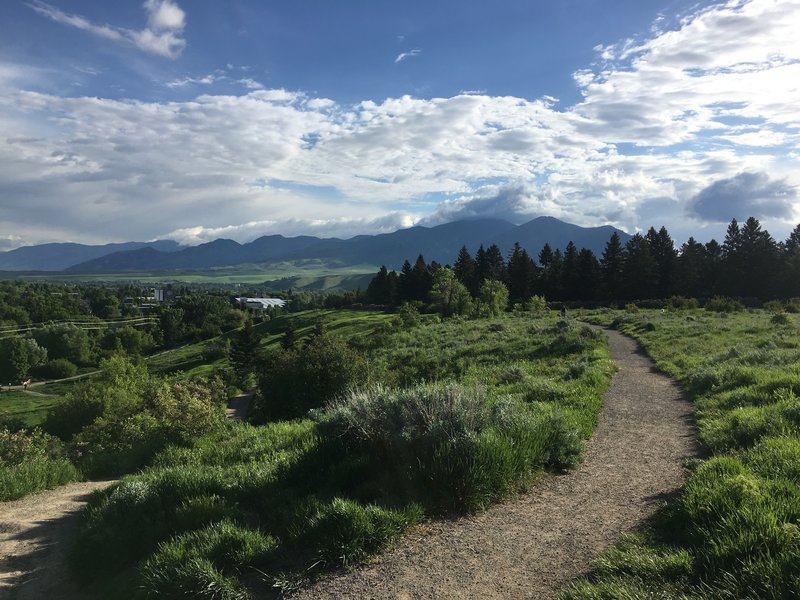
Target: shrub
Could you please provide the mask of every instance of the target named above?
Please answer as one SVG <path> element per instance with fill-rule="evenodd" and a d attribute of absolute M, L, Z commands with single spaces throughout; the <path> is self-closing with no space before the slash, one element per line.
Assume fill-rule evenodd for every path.
<path fill-rule="evenodd" d="M 783 312 L 779 312 L 772 315 L 769 321 L 774 325 L 784 326 L 792 324 L 792 319 L 787 313 Z"/>
<path fill-rule="evenodd" d="M 367 372 L 366 363 L 363 357 L 339 338 L 325 334 L 312 338 L 302 350 L 277 350 L 267 357 L 265 370 L 261 375 L 259 385 L 260 393 L 254 405 L 252 419 L 257 422 L 280 419 L 287 419 L 299 417 L 344 393 L 349 389 L 366 382 Z"/>
<path fill-rule="evenodd" d="M 80 478 L 79 472 L 63 455 L 62 443 L 39 430 L 29 432 L 22 430 L 15 432 L 0 428 L 0 501 L 9 501 L 39 490 L 51 488 Z"/>
<path fill-rule="evenodd" d="M 224 600 L 237 600 L 250 597 L 246 591 L 230 575 L 264 559 L 278 546 L 275 539 L 256 530 L 243 528 L 229 521 L 222 521 L 199 530 L 183 534 L 164 544 L 141 566 L 141 575 L 144 589 L 149 596 L 163 598 L 209 598 Z"/>
<path fill-rule="evenodd" d="M 716 296 L 706 302 L 705 309 L 709 311 L 721 313 L 727 313 L 738 312 L 744 310 L 744 305 L 738 300 L 726 297 Z"/>
<path fill-rule="evenodd" d="M 72 377 L 76 375 L 78 370 L 75 364 L 64 358 L 60 358 L 48 361 L 45 365 L 35 368 L 34 372 L 37 376 L 47 379 L 62 379 Z"/>
<path fill-rule="evenodd" d="M 422 519 L 424 513 L 418 505 L 412 505 L 402 510 L 393 510 L 374 505 L 362 505 L 353 501 L 335 497 L 330 503 L 317 506 L 304 526 L 298 542 L 313 549 L 314 558 L 334 567 L 348 567 L 362 562 L 368 557 L 380 551 L 409 527 Z"/>
<path fill-rule="evenodd" d="M 338 440 L 396 473 L 410 475 L 413 496 L 420 498 L 434 511 L 475 510 L 505 496 L 525 482 L 534 471 L 544 466 L 561 469 L 574 465 L 580 452 L 580 435 L 576 428 L 568 426 L 560 413 L 538 414 L 515 402 L 503 402 L 490 409 L 484 389 L 454 385 L 429 384 L 403 389 L 387 389 L 380 386 L 352 393 L 331 405 L 320 417 L 319 429 L 324 437 Z"/>
<path fill-rule="evenodd" d="M 212 362 L 227 357 L 230 350 L 230 341 L 226 339 L 223 341 L 216 341 L 208 342 L 203 348 L 201 354 L 204 362 Z"/>
<path fill-rule="evenodd" d="M 625 305 L 625 310 L 627 313 L 634 314 L 639 312 L 639 307 L 634 303 L 629 303 Z"/>
<path fill-rule="evenodd" d="M 152 381 L 141 394 L 128 399 L 130 403 L 106 406 L 101 415 L 75 435 L 70 445 L 77 462 L 86 472 L 95 475 L 117 474 L 127 472 L 143 465 L 159 450 L 169 443 L 185 444 L 195 437 L 211 430 L 225 422 L 223 383 L 218 380 L 185 381 Z"/>
<path fill-rule="evenodd" d="M 547 307 L 547 302 L 544 296 L 540 295 L 534 295 L 527 303 L 527 307 L 530 312 L 535 313 L 540 313 L 545 311 Z"/>
<path fill-rule="evenodd" d="M 785 307 L 784 303 L 779 300 L 772 300 L 763 304 L 763 309 L 771 313 L 775 314 L 784 312 Z"/>
<path fill-rule="evenodd" d="M 667 301 L 667 306 L 668 306 L 674 309 L 693 309 L 698 308 L 699 304 L 696 298 L 686 298 L 682 296 L 671 296 Z"/>

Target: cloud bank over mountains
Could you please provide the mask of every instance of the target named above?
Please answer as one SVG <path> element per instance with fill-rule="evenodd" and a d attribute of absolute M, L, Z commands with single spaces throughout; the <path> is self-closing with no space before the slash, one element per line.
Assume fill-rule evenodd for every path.
<path fill-rule="evenodd" d="M 677 231 L 752 215 L 764 219 L 771 230 L 800 221 L 796 190 L 800 184 L 800 40 L 795 25 L 800 22 L 800 0 L 732 0 L 703 9 L 663 31 L 659 20 L 649 37 L 596 48 L 598 61 L 573 75 L 583 99 L 569 107 L 552 98 L 529 99 L 472 93 L 445 98 L 400 97 L 345 105 L 301 91 L 259 88 L 240 95 L 203 94 L 186 101 L 150 101 L 64 96 L 37 91 L 37 75 L 10 63 L 0 64 L 0 188 L 0 228 L 34 242 L 58 239 L 92 242 L 170 237 L 186 243 L 228 236 L 243 242 L 267 233 L 345 236 L 479 216 L 492 216 L 520 222 L 545 214 L 583 226 L 609 224 L 628 230 L 662 224 Z M 92 23 L 37 0 L 30 6 L 50 18 L 165 57 L 176 57 L 184 46 L 185 12 L 170 0 L 146 1 L 147 26 L 139 32 Z"/>

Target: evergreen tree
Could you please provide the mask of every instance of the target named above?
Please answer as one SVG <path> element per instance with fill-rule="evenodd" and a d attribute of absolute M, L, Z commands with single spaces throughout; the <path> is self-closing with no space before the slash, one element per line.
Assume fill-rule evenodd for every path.
<path fill-rule="evenodd" d="M 534 262 L 530 257 L 525 249 L 521 248 L 520 244 L 516 242 L 508 261 L 507 267 L 508 287 L 510 299 L 511 303 L 523 303 L 529 300 L 533 296 L 534 290 L 534 284 L 536 277 L 536 266 Z"/>
<path fill-rule="evenodd" d="M 587 248 L 582 248 L 578 255 L 577 262 L 577 278 L 580 284 L 574 299 L 581 300 L 592 300 L 596 298 L 600 287 L 600 264 L 593 252 Z"/>
<path fill-rule="evenodd" d="M 378 273 L 371 281 L 367 288 L 366 295 L 366 301 L 372 304 L 385 305 L 390 306 L 396 304 L 397 298 L 397 274 L 393 271 L 390 273 L 385 266 L 382 266 Z"/>
<path fill-rule="evenodd" d="M 788 255 L 800 248 L 800 224 L 798 224 L 793 230 L 790 234 L 784 245 L 784 250 Z"/>
<path fill-rule="evenodd" d="M 229 358 L 234 371 L 239 381 L 244 381 L 250 373 L 254 373 L 261 360 L 261 336 L 252 328 L 252 322 L 248 319 L 241 331 L 234 339 L 230 348 Z"/>
<path fill-rule="evenodd" d="M 662 226 L 657 232 L 653 227 L 649 228 L 646 238 L 649 245 L 650 253 L 656 264 L 656 283 L 655 296 L 662 298 L 666 298 L 674 294 L 674 280 L 677 257 L 677 253 L 673 241 L 666 228 Z"/>
<path fill-rule="evenodd" d="M 477 296 L 478 291 L 477 264 L 465 246 L 462 246 L 453 266 L 453 271 L 458 281 L 465 286 L 473 297 Z"/>
<path fill-rule="evenodd" d="M 505 264 L 500 249 L 496 244 L 492 244 L 488 249 L 484 250 L 483 245 L 480 246 L 476 257 L 476 262 L 478 274 L 478 281 L 480 286 L 485 281 L 491 279 L 500 280 L 504 280 L 505 276 Z"/>
<path fill-rule="evenodd" d="M 698 242 L 691 236 L 681 247 L 676 264 L 674 292 L 679 295 L 696 298 L 709 296 L 707 273 L 709 268 L 709 262 L 704 245 Z"/>
<path fill-rule="evenodd" d="M 720 285 L 722 293 L 733 296 L 738 295 L 739 289 L 739 285 L 743 276 L 742 255 L 740 251 L 741 247 L 741 232 L 737 221 L 734 217 L 730 223 L 726 231 L 726 235 L 722 245 L 722 259 L 720 277 Z"/>
<path fill-rule="evenodd" d="M 290 351 L 296 349 L 297 342 L 296 331 L 292 323 L 289 323 L 287 327 L 281 340 L 281 347 L 285 350 Z"/>
<path fill-rule="evenodd" d="M 767 230 L 762 230 L 759 220 L 750 216 L 740 230 L 739 261 L 742 277 L 738 287 L 738 294 L 748 297 L 768 298 L 773 296 L 778 284 L 776 275 L 778 270 L 779 259 L 778 246 Z"/>
<path fill-rule="evenodd" d="M 413 294 L 411 300 L 418 300 L 423 302 L 427 301 L 433 282 L 433 275 L 423 256 L 420 254 L 417 259 L 411 272 L 411 287 Z"/>
<path fill-rule="evenodd" d="M 797 225 L 783 245 L 782 270 L 782 280 L 783 284 L 779 290 L 784 298 L 800 297 L 800 225 Z"/>
<path fill-rule="evenodd" d="M 650 251 L 648 240 L 638 232 L 626 243 L 622 271 L 623 291 L 627 299 L 644 299 L 653 298 L 655 294 L 657 265 Z"/>
<path fill-rule="evenodd" d="M 414 299 L 412 267 L 407 258 L 404 262 L 397 280 L 398 298 L 399 302 L 401 303 L 410 301 Z"/>
<path fill-rule="evenodd" d="M 578 298 L 580 286 L 580 282 L 578 272 L 578 253 L 575 244 L 570 240 L 565 250 L 562 267 L 562 271 L 561 276 L 563 292 L 563 298 L 567 300 L 573 300 Z"/>
<path fill-rule="evenodd" d="M 600 261 L 603 287 L 602 293 L 605 298 L 610 299 L 621 299 L 623 294 L 623 287 L 622 270 L 625 257 L 624 252 L 619 235 L 615 231 L 607 242 Z"/>

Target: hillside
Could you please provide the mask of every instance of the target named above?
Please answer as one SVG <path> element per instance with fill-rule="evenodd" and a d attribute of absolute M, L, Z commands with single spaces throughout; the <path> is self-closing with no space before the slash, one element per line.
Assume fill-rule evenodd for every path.
<path fill-rule="evenodd" d="M 481 243 L 485 246 L 497 244 L 505 255 L 517 241 L 535 257 L 546 242 L 554 248 L 564 248 L 571 240 L 578 248 L 587 247 L 599 256 L 613 231 L 618 231 L 623 243 L 631 236 L 610 226 L 586 228 L 563 222 L 551 217 L 540 217 L 518 226 L 499 219 L 483 219 L 453 222 L 433 227 L 416 226 L 386 234 L 357 236 L 346 240 L 336 238 L 322 239 L 311 236 L 289 238 L 279 235 L 265 236 L 245 244 L 223 239 L 173 252 L 162 252 L 153 248 L 144 248 L 110 254 L 71 266 L 66 270 L 71 273 L 117 273 L 135 271 L 164 271 L 227 266 L 239 264 L 312 259 L 324 259 L 330 264 L 345 266 L 360 264 L 386 265 L 391 268 L 399 268 L 406 259 L 413 260 L 420 253 L 429 261 L 434 260 L 444 264 L 452 262 L 463 245 L 474 252 Z"/>

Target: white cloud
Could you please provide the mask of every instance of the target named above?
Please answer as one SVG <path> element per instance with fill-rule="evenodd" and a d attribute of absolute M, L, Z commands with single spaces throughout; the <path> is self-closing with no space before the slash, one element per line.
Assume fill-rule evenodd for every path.
<path fill-rule="evenodd" d="M 716 215 L 692 209 L 710 186 L 743 173 L 764 173 L 790 190 L 800 186 L 797 164 L 800 124 L 800 49 L 788 23 L 800 23 L 800 0 L 756 0 L 719 4 L 690 16 L 669 31 L 661 20 L 651 38 L 598 48 L 604 64 L 573 75 L 584 96 L 572 107 L 558 107 L 550 96 L 535 100 L 470 93 L 447 98 L 397 98 L 346 105 L 285 89 L 255 89 L 241 95 L 203 94 L 190 101 L 162 103 L 67 97 L 24 91 L 23 67 L 0 64 L 0 93 L 0 195 L 9 231 L 76 239 L 84 231 L 101 231 L 110 239 L 149 239 L 171 231 L 187 240 L 219 235 L 248 236 L 263 232 L 366 231 L 385 215 L 390 227 L 420 219 L 430 224 L 467 216 L 493 215 L 519 221 L 546 213 L 581 225 L 613 224 L 629 231 L 660 224 L 645 220 L 674 212 L 667 228 L 687 228 L 687 213 L 712 222 Z M 798 202 L 794 201 L 763 213 L 776 238 L 800 217 Z M 222 79 L 247 85 L 230 67 L 212 75 L 189 77 L 175 85 L 210 84 Z M 165 24 L 184 22 L 174 16 L 157 17 Z"/>
<path fill-rule="evenodd" d="M 361 218 L 343 217 L 323 219 L 297 219 L 254 221 L 238 225 L 230 225 L 218 227 L 209 227 L 199 226 L 180 228 L 161 235 L 153 239 L 171 239 L 185 245 L 195 245 L 221 238 L 234 239 L 240 242 L 248 242 L 265 235 L 278 234 L 288 237 L 303 235 L 312 235 L 324 238 L 336 237 L 345 239 L 361 234 L 371 234 L 388 233 L 415 225 L 418 219 L 409 214 L 392 212 L 382 216 L 373 218 Z"/>
<path fill-rule="evenodd" d="M 80 15 L 66 13 L 55 6 L 40 0 L 34 0 L 27 5 L 41 15 L 55 21 L 93 34 L 120 44 L 134 46 L 143 51 L 173 59 L 178 57 L 186 46 L 186 40 L 182 37 L 185 24 L 185 13 L 178 5 L 170 0 L 146 0 L 143 5 L 147 14 L 147 28 L 135 30 L 105 24 L 99 25 Z"/>
<path fill-rule="evenodd" d="M 261 90 L 266 89 L 264 85 L 252 78 L 241 78 L 236 81 L 241 84 L 248 90 Z"/>
<path fill-rule="evenodd" d="M 394 63 L 399 63 L 409 58 L 415 57 L 421 54 L 422 50 L 420 49 L 413 49 L 406 52 L 402 52 L 395 58 Z"/>

